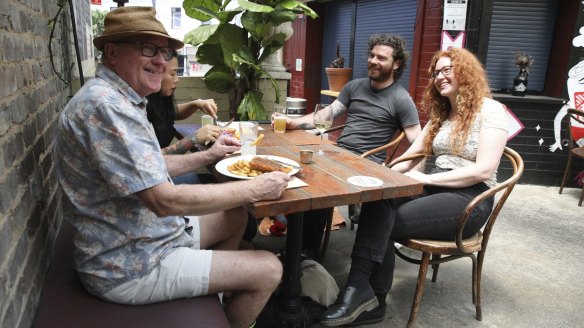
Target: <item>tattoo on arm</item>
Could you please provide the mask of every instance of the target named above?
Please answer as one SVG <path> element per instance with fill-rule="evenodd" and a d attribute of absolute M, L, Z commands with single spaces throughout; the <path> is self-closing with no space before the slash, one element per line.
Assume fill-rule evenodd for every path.
<path fill-rule="evenodd" d="M 314 127 L 311 124 L 307 123 L 301 123 L 297 125 L 298 129 L 310 129 Z"/>
<path fill-rule="evenodd" d="M 167 155 L 174 154 L 184 154 L 188 152 L 195 144 L 195 143 L 188 138 L 183 138 L 177 142 L 163 149 L 163 154 Z M 195 140 L 197 140 L 196 138 L 195 136 Z"/>

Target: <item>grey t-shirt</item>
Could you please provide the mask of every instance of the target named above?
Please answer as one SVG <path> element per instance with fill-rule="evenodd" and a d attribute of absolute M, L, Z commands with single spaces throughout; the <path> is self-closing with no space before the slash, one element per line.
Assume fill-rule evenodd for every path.
<path fill-rule="evenodd" d="M 337 99 L 349 109 L 344 129 L 336 142 L 339 146 L 359 154 L 386 144 L 397 130 L 403 127 L 419 124 L 419 118 L 417 109 L 410 95 L 397 81 L 387 88 L 377 90 L 371 87 L 369 77 L 351 81 L 342 89 Z M 377 152 L 370 159 L 380 163 L 384 161 L 386 156 L 386 152 Z"/>

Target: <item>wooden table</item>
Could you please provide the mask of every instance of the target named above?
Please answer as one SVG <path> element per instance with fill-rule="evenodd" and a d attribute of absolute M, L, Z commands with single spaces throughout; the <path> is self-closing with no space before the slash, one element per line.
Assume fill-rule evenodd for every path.
<path fill-rule="evenodd" d="M 261 201 L 247 205 L 248 211 L 259 218 L 288 212 L 288 222 L 284 266 L 283 283 L 278 296 L 279 304 L 277 312 L 277 327 L 309 327 L 312 322 L 304 310 L 301 301 L 300 269 L 302 238 L 303 212 L 316 209 L 415 195 L 422 193 L 422 184 L 403 175 L 334 145 L 328 140 L 323 147 L 325 156 L 313 155 L 313 164 L 300 164 L 304 169 L 295 175 L 308 184 L 307 187 L 286 190 L 279 200 Z M 257 149 L 257 153 L 286 157 L 299 163 L 299 149 L 311 149 L 317 152 L 319 137 L 300 130 L 287 131 L 283 134 L 273 133 L 269 125 L 263 125 L 265 137 Z M 379 187 L 358 187 L 347 182 L 347 178 L 360 175 L 377 177 L 383 181 L 383 185 Z M 212 170 L 218 179 L 225 181 L 230 179 Z"/>

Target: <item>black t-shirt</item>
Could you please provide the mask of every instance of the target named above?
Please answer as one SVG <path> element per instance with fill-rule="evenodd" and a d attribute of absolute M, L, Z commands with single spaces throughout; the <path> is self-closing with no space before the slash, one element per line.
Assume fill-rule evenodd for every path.
<path fill-rule="evenodd" d="M 164 97 L 158 93 L 147 96 L 148 102 L 146 109 L 147 111 L 147 118 L 152 124 L 159 143 L 161 148 L 164 148 L 170 145 L 176 134 L 174 127 L 175 119 L 176 121 L 177 111 L 173 96 Z"/>

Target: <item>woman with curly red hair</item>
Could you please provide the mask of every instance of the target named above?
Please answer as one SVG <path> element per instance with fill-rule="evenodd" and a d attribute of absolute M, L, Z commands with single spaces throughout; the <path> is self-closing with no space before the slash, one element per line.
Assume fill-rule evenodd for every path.
<path fill-rule="evenodd" d="M 429 121 L 411 146 L 402 156 L 417 153 L 424 153 L 434 159 L 434 168 L 428 172 L 419 171 L 421 160 L 399 163 L 392 168 L 424 183 L 424 192 L 420 196 L 389 201 L 377 201 L 364 204 L 352 254 L 352 264 L 345 288 L 337 301 L 327 311 L 321 323 L 327 326 L 370 323 L 383 321 L 386 308 L 385 299 L 392 285 L 395 257 L 393 240 L 410 238 L 454 240 L 459 215 L 473 198 L 496 184 L 496 173 L 507 139 L 507 118 L 504 106 L 492 99 L 485 72 L 481 64 L 472 53 L 465 49 L 451 48 L 445 51 L 438 51 L 433 57 L 428 71 L 430 79 L 422 100 L 422 108 L 428 111 Z M 477 206 L 464 230 L 464 237 L 470 237 L 478 231 L 486 221 L 492 209 L 493 198 Z M 373 255 L 376 261 L 369 260 Z"/>

